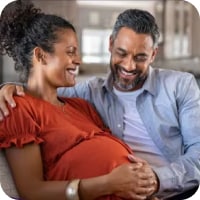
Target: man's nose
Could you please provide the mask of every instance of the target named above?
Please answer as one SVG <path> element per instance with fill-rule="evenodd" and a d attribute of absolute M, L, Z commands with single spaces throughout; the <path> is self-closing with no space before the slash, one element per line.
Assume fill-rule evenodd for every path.
<path fill-rule="evenodd" d="M 132 71 L 136 69 L 136 64 L 134 60 L 132 59 L 134 58 L 131 58 L 127 59 L 127 60 L 125 64 L 124 63 L 124 68 L 128 71 Z"/>

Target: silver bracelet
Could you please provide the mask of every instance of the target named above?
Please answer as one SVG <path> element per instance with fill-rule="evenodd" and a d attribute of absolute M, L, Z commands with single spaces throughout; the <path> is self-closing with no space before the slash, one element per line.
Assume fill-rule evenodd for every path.
<path fill-rule="evenodd" d="M 79 187 L 80 179 L 75 179 L 71 181 L 70 180 L 65 190 L 65 195 L 67 200 L 79 200 L 79 195 L 78 191 Z"/>

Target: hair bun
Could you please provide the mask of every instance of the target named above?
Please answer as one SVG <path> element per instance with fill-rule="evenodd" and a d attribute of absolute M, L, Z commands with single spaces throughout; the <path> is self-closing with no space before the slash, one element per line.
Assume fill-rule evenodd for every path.
<path fill-rule="evenodd" d="M 35 18 L 38 13 L 40 13 L 40 9 L 36 9 L 33 4 L 24 0 L 18 0 L 10 3 L 3 9 L 1 16 L 1 21 L 0 32 L 3 33 L 3 32 L 8 34 L 3 38 L 6 40 L 15 40 L 16 42 L 22 38 L 25 34 L 28 27 L 31 27 L 31 21 Z"/>

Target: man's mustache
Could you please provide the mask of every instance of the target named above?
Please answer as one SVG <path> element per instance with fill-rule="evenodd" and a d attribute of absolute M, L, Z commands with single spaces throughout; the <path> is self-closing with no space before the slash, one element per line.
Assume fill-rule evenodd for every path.
<path fill-rule="evenodd" d="M 119 69 L 124 71 L 128 73 L 136 74 L 140 73 L 140 71 L 136 69 L 135 70 L 131 70 L 129 71 L 125 69 L 126 68 L 121 65 L 117 64 L 113 65 L 115 66 L 115 69 Z"/>

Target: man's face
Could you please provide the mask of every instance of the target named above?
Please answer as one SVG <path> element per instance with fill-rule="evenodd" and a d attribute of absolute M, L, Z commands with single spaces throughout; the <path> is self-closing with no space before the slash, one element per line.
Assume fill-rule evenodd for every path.
<path fill-rule="evenodd" d="M 123 27 L 119 31 L 115 39 L 110 38 L 110 45 L 109 50 L 111 54 L 110 66 L 111 70 L 114 80 L 114 84 L 115 88 L 121 91 L 132 91 L 141 88 L 147 76 L 149 66 L 154 60 L 155 56 L 157 52 L 157 48 L 153 48 L 153 41 L 150 35 L 146 34 L 139 34 L 135 32 L 131 29 Z"/>

